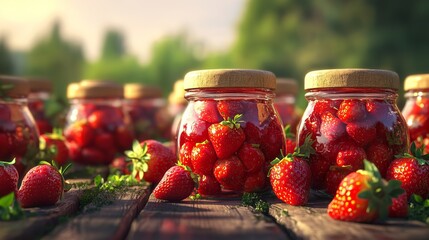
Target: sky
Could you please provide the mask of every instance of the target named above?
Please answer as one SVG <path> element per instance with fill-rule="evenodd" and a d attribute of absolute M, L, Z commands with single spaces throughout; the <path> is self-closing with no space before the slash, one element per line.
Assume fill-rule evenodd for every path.
<path fill-rule="evenodd" d="M 150 58 L 150 49 L 153 44 L 166 36 L 185 31 L 192 41 L 197 41 L 202 43 L 207 51 L 227 49 L 233 43 L 237 27 L 244 10 L 246 0 L 218 0 L 214 1 L 202 0 L 156 0 L 152 1 L 144 0 L 0 0 L 0 37 L 4 36 L 8 45 L 12 50 L 21 51 L 28 51 L 34 43 L 49 32 L 55 19 L 60 20 L 63 34 L 66 38 L 81 44 L 88 59 L 93 60 L 97 59 L 102 43 L 102 39 L 106 29 L 111 28 L 118 29 L 125 35 L 127 51 L 137 56 L 142 62 Z"/>

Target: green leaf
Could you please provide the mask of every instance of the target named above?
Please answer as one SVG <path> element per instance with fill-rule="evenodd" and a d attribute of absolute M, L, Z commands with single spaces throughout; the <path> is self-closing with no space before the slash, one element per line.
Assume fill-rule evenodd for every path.
<path fill-rule="evenodd" d="M 423 198 L 419 195 L 415 194 L 412 195 L 412 200 L 413 200 L 417 203 L 422 203 L 423 202 Z"/>
<path fill-rule="evenodd" d="M 372 196 L 372 194 L 370 190 L 366 190 L 361 192 L 358 194 L 359 199 L 360 198 L 365 199 L 370 199 Z"/>
<path fill-rule="evenodd" d="M 94 182 L 95 186 L 99 188 L 100 187 L 101 187 L 104 182 L 104 179 L 99 175 L 98 175 L 94 178 Z"/>
<path fill-rule="evenodd" d="M 6 208 L 13 204 L 14 198 L 14 193 L 12 192 L 6 195 L 1 198 L 0 199 L 0 207 L 3 207 Z"/>

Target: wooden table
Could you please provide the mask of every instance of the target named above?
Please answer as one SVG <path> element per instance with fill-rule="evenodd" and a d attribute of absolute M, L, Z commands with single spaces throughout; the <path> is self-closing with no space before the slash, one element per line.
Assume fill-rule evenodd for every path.
<path fill-rule="evenodd" d="M 98 209 L 88 207 L 83 210 L 79 210 L 79 198 L 82 194 L 80 190 L 74 189 L 67 193 L 64 199 L 54 207 L 46 208 L 36 208 L 27 210 L 35 215 L 22 220 L 9 222 L 0 222 L 0 239 L 152 239 L 295 239 L 429 239 L 429 226 L 416 221 L 398 220 L 391 220 L 384 224 L 364 224 L 341 222 L 330 219 L 325 212 L 329 199 L 312 197 L 309 203 L 302 207 L 295 207 L 287 205 L 272 197 L 267 200 L 271 203 L 269 214 L 254 213 L 252 209 L 241 205 L 240 199 L 202 199 L 194 201 L 187 199 L 179 203 L 168 203 L 159 201 L 152 196 L 148 187 L 141 187 L 126 190 L 121 194 L 109 205 L 103 206 Z"/>

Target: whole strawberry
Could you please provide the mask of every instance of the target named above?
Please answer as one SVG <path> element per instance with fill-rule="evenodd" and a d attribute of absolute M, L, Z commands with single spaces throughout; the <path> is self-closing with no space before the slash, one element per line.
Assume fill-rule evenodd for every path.
<path fill-rule="evenodd" d="M 389 179 L 393 179 L 401 181 L 403 189 L 407 192 L 407 198 L 409 199 L 412 194 L 417 194 L 424 198 L 427 198 L 429 194 L 429 155 L 423 155 L 424 146 L 417 148 L 413 142 L 410 148 L 411 154 L 405 153 L 403 156 L 392 161 L 387 171 L 386 178 Z"/>
<path fill-rule="evenodd" d="M 229 157 L 235 153 L 240 147 L 245 140 L 245 135 L 243 130 L 240 126 L 240 120 L 242 115 L 235 115 L 234 119 L 230 119 L 217 123 L 211 125 L 208 130 L 210 140 L 219 159 L 221 159 Z"/>
<path fill-rule="evenodd" d="M 296 137 L 294 133 L 292 133 L 290 125 L 287 125 L 284 130 L 285 131 L 286 139 L 286 154 L 293 153 L 296 146 Z"/>
<path fill-rule="evenodd" d="M 403 193 L 397 197 L 392 199 L 392 204 L 389 208 L 389 217 L 396 218 L 406 218 L 408 215 L 408 206 L 407 195 L 405 191 L 404 193 Z"/>
<path fill-rule="evenodd" d="M 126 156 L 131 160 L 133 164 L 133 168 L 132 175 L 139 179 L 143 179 L 148 182 L 153 183 L 158 183 L 168 169 L 175 165 L 176 161 L 176 157 L 174 153 L 167 147 L 158 141 L 154 140 L 147 140 L 140 143 L 136 141 L 134 142 L 132 151 L 125 151 Z"/>
<path fill-rule="evenodd" d="M 2 197 L 8 194 L 17 190 L 17 185 L 19 176 L 17 170 L 14 166 L 15 160 L 11 161 L 13 162 L 6 162 L 0 161 L 0 197 Z"/>
<path fill-rule="evenodd" d="M 277 158 L 270 163 L 273 165 L 269 173 L 271 185 L 275 194 L 279 199 L 288 204 L 297 206 L 306 204 L 308 200 L 311 186 L 311 171 L 307 159 L 314 151 L 311 147 L 311 143 L 310 136 L 308 136 L 305 141 L 304 145 L 292 154 L 289 154 L 281 159 Z"/>
<path fill-rule="evenodd" d="M 178 202 L 190 196 L 193 191 L 195 186 L 195 182 L 189 168 L 187 169 L 183 166 L 174 166 L 169 169 L 164 175 L 154 190 L 154 195 L 157 199 L 164 200 L 172 202 Z"/>
<path fill-rule="evenodd" d="M 63 165 L 67 162 L 69 155 L 68 149 L 66 145 L 64 136 L 62 135 L 62 131 L 59 131 L 54 129 L 54 132 L 50 134 L 48 133 L 43 134 L 40 136 L 42 145 L 45 144 L 44 149 L 48 150 L 53 148 L 54 150 L 55 151 L 51 151 L 52 155 L 47 158 L 53 158 L 51 159 L 55 160 L 58 165 Z"/>
<path fill-rule="evenodd" d="M 194 172 L 201 175 L 208 175 L 212 174 L 213 170 L 213 167 L 217 159 L 217 157 L 214 149 L 213 148 L 211 143 L 207 140 L 201 143 L 196 143 L 192 150 L 191 156 L 191 160 Z"/>
<path fill-rule="evenodd" d="M 41 164 L 30 169 L 24 177 L 20 188 L 18 194 L 18 200 L 23 208 L 36 207 L 49 206 L 53 205 L 59 201 L 62 195 L 64 188 L 64 182 L 63 173 L 66 172 L 70 165 L 66 166 L 64 170 L 62 168 L 58 169 L 54 161 L 52 165 L 43 161 L 39 164 Z"/>
<path fill-rule="evenodd" d="M 226 189 L 236 191 L 242 191 L 244 185 L 245 179 L 245 169 L 243 164 L 237 156 L 233 155 L 232 157 L 217 160 L 214 166 L 214 175 L 217 181 Z"/>
<path fill-rule="evenodd" d="M 332 218 L 338 220 L 354 222 L 372 222 L 378 219 L 383 220 L 388 216 L 388 211 L 389 207 L 392 203 L 392 198 L 396 198 L 405 191 L 400 187 L 401 182 L 396 180 L 392 180 L 388 182 L 383 179 L 375 165 L 366 160 L 364 162 L 365 170 L 360 170 L 351 173 L 344 178 L 341 182 L 334 198 L 328 206 L 328 215 Z"/>

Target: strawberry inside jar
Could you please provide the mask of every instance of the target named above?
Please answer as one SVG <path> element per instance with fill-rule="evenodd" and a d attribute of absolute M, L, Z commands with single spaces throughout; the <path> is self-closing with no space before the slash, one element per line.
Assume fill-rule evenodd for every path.
<path fill-rule="evenodd" d="M 130 149 L 133 141 L 134 137 L 128 115 L 122 110 L 123 87 L 114 83 L 105 81 L 84 80 L 78 83 L 73 83 L 68 86 L 67 95 L 70 100 L 71 105 L 67 117 L 67 122 L 64 133 L 71 160 L 77 163 L 85 165 L 108 165 L 113 161 L 117 154 L 121 153 L 125 150 Z"/>
<path fill-rule="evenodd" d="M 189 102 L 181 120 L 178 131 L 178 143 L 179 161 L 188 166 L 203 179 L 203 187 L 200 192 L 201 195 L 223 196 L 229 193 L 256 192 L 266 190 L 269 184 L 266 178 L 271 161 L 285 151 L 285 137 L 281 121 L 274 109 L 273 102 L 274 95 L 273 91 L 276 87 L 276 77 L 271 72 L 256 70 L 224 69 L 190 71 L 184 78 L 185 97 Z"/>
<path fill-rule="evenodd" d="M 29 109 L 35 120 L 38 129 L 40 134 L 48 133 L 52 133 L 53 129 L 52 119 L 48 117 L 46 109 L 46 101 L 50 99 L 52 91 L 52 82 L 47 79 L 39 78 L 30 78 L 28 82 L 30 86 L 30 92 L 28 96 L 28 105 Z"/>
<path fill-rule="evenodd" d="M 27 80 L 10 76 L 0 76 L 0 159 L 3 161 L 12 161 L 15 157 L 15 165 L 21 175 L 27 167 L 28 168 L 36 164 L 33 160 L 38 151 L 39 145 L 39 134 L 33 117 L 29 111 L 27 97 L 29 93 L 29 86 Z"/>
<path fill-rule="evenodd" d="M 409 144 L 409 138 L 406 123 L 396 104 L 399 78 L 396 73 L 384 70 L 362 69 L 333 69 L 309 72 L 305 78 L 306 97 L 308 104 L 298 128 L 298 143 L 302 144 L 306 136 L 311 136 L 315 153 L 310 156 L 310 165 L 312 172 L 312 187 L 317 190 L 326 189 L 337 189 L 339 180 L 328 176 L 339 175 L 344 172 L 348 172 L 363 168 L 363 160 L 367 159 L 376 165 L 383 177 L 394 156 L 405 152 Z"/>

